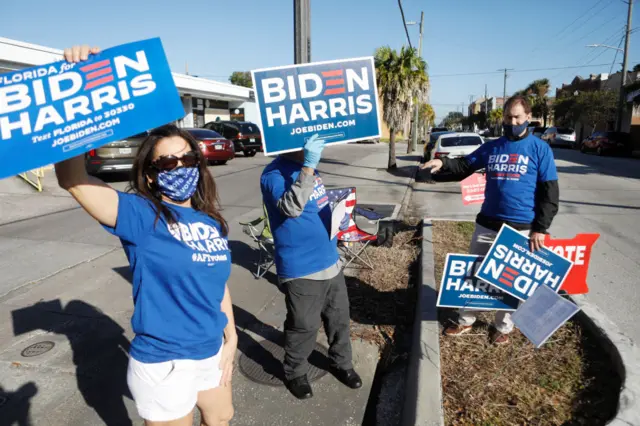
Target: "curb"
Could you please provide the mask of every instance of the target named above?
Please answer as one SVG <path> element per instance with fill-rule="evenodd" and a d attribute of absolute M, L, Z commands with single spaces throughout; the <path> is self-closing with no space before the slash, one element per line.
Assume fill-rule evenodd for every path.
<path fill-rule="evenodd" d="M 584 295 L 577 295 L 570 298 L 582 309 L 576 316 L 586 328 L 601 342 L 601 346 L 607 351 L 613 364 L 622 380 L 622 386 L 615 418 L 606 424 L 614 426 L 631 426 L 640 425 L 640 374 L 637 369 L 640 365 L 640 350 L 629 337 L 623 334 L 615 324 L 596 306 L 588 302 Z"/>
<path fill-rule="evenodd" d="M 411 177 L 407 183 L 407 188 L 404 195 L 400 205 L 400 209 L 396 217 L 400 220 L 404 220 L 408 210 L 410 206 L 411 197 L 413 192 L 413 186 L 416 180 L 416 178 L 419 172 L 419 163 L 414 166 L 415 169 Z"/>
<path fill-rule="evenodd" d="M 437 295 L 434 268 L 432 237 L 432 221 L 425 218 L 422 231 L 422 242 L 420 274 L 421 278 L 419 286 L 413 334 L 413 342 L 407 370 L 406 383 L 405 403 L 402 418 L 402 426 L 444 426 L 444 414 L 442 408 L 442 394 L 440 368 L 440 348 L 439 344 L 440 332 L 436 309 Z"/>
<path fill-rule="evenodd" d="M 442 408 L 442 393 L 440 369 L 440 350 L 439 343 L 440 333 L 437 315 L 437 295 L 434 268 L 432 237 L 432 219 L 425 217 L 423 224 L 421 260 L 421 282 L 418 288 L 418 296 L 414 326 L 412 348 L 407 371 L 405 402 L 402 421 L 402 426 L 444 426 L 444 414 Z M 581 309 L 575 317 L 591 332 L 608 354 L 623 382 L 616 415 L 607 425 L 616 426 L 640 426 L 640 373 L 637 369 L 640 364 L 640 349 L 596 306 L 588 302 L 584 295 L 576 295 L 570 297 Z"/>

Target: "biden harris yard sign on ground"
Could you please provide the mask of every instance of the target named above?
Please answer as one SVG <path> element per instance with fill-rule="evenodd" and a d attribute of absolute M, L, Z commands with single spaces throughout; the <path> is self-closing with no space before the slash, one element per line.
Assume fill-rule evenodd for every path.
<path fill-rule="evenodd" d="M 519 300 L 507 294 L 474 276 L 484 258 L 475 255 L 457 254 L 447 254 L 439 292 L 437 306 L 482 310 L 507 310 L 512 311 L 517 309 Z"/>
<path fill-rule="evenodd" d="M 503 225 L 494 242 L 477 272 L 475 276 L 489 283 L 521 300 L 525 300 L 533 294 L 539 285 L 545 285 L 558 292 L 574 263 L 546 248 L 533 252 L 529 248 L 529 239 L 507 225 Z"/>
<path fill-rule="evenodd" d="M 184 111 L 159 38 L 122 45 L 106 50 L 82 63 L 69 63 L 62 61 L 0 75 L 0 158 L 8 159 L 0 169 L 0 179 L 76 156 L 112 141 L 127 137 L 184 117 Z"/>
<path fill-rule="evenodd" d="M 252 74 L 263 134 L 263 146 L 265 154 L 271 155 L 286 152 L 300 150 L 311 136 L 317 133 L 328 144 L 361 140 L 380 137 L 379 110 L 373 57 L 362 58 L 271 68 L 252 71 Z"/>

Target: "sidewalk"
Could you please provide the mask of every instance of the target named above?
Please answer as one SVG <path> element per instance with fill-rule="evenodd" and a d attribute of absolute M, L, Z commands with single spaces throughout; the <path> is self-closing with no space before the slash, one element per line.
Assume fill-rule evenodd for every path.
<path fill-rule="evenodd" d="M 47 260 L 38 257 L 33 247 L 25 246 L 26 265 L 23 272 L 12 270 L 11 260 L 7 258 L 0 263 L 1 274 L 32 274 L 31 283 L 0 297 L 0 418 L 9 422 L 29 415 L 33 425 L 100 425 L 141 424 L 126 386 L 127 347 L 132 337 L 130 326 L 132 307 L 127 261 L 121 249 L 110 240 L 98 240 L 96 245 L 87 246 L 83 250 L 96 250 L 95 259 L 66 267 L 48 276 L 38 276 L 37 265 Z M 378 359 L 378 349 L 365 342 L 355 341 L 353 345 L 355 366 L 363 377 L 364 387 L 357 391 L 349 390 L 328 373 L 313 383 L 315 398 L 302 402 L 295 400 L 284 387 L 261 384 L 249 379 L 237 367 L 234 378 L 235 425 L 361 425 Z M 234 263 L 229 283 L 235 307 L 234 311 L 240 338 L 238 360 L 258 370 L 273 361 L 273 356 L 255 343 L 265 340 L 280 342 L 285 314 L 284 298 L 275 284 L 275 276 L 270 273 L 256 281 L 251 274 L 255 257 L 249 238 L 244 234 L 236 222 L 261 215 L 260 208 L 231 220 L 232 230 L 229 237 Z M 383 203 L 400 205 L 405 197 L 418 157 L 399 156 L 398 171 L 391 174 L 386 171 L 388 145 L 363 146 L 363 158 L 351 165 L 345 164 L 344 171 L 324 174 L 326 186 L 357 186 L 359 203 Z M 35 211 L 40 214 L 77 207 L 73 200 L 55 192 L 30 195 L 27 183 L 0 181 L 0 193 L 15 204 L 14 220 L 23 219 Z M 51 245 L 60 244 L 60 251 L 69 249 L 63 242 L 50 241 Z M 404 152 L 407 146 L 398 145 L 398 152 Z M 319 342 L 325 346 L 324 336 L 320 335 Z M 322 356 L 318 363 L 324 367 Z"/>

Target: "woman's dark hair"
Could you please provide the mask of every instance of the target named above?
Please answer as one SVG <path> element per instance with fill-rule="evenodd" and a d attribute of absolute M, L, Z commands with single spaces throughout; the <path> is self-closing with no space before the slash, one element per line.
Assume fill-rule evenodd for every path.
<path fill-rule="evenodd" d="M 214 179 L 208 170 L 206 160 L 202 154 L 198 143 L 190 133 L 172 124 L 168 124 L 151 131 L 140 147 L 133 166 L 130 190 L 147 199 L 154 205 L 156 212 L 156 221 L 163 216 L 170 225 L 176 223 L 176 219 L 171 209 L 162 203 L 162 195 L 156 183 L 157 172 L 152 165 L 155 147 L 159 141 L 165 138 L 177 136 L 185 140 L 189 145 L 192 151 L 198 153 L 199 161 L 198 166 L 200 174 L 197 190 L 191 199 L 191 203 L 193 208 L 206 214 L 220 223 L 223 236 L 228 234 L 228 224 L 220 213 L 217 189 Z"/>
<path fill-rule="evenodd" d="M 504 106 L 504 111 L 507 112 L 514 106 L 518 104 L 522 105 L 523 108 L 526 114 L 530 114 L 532 112 L 532 108 L 530 103 L 526 97 L 520 95 L 516 95 L 509 98 L 506 102 Z"/>

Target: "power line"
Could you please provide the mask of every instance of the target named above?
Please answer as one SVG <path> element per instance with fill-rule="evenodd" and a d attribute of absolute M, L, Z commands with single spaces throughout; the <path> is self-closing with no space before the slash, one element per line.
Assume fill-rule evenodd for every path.
<path fill-rule="evenodd" d="M 413 49 L 408 31 L 408 30 L 404 13 L 402 5 L 401 0 L 398 0 L 398 4 L 400 9 L 402 19 L 406 35 L 410 48 Z"/>
<path fill-rule="evenodd" d="M 590 49 L 588 52 L 575 62 L 579 65 L 588 65 L 587 62 L 592 55 L 596 54 L 594 58 L 592 58 L 591 62 L 599 57 L 604 52 L 598 52 L 594 49 Z M 599 44 L 608 44 L 610 41 L 615 39 L 618 35 L 624 31 L 625 26 L 621 26 L 623 27 L 619 29 L 602 42 Z M 567 72 L 563 70 L 551 77 L 550 80 L 553 80 L 566 73 Z"/>
<path fill-rule="evenodd" d="M 617 58 L 619 51 L 617 49 L 613 60 L 611 66 L 609 73 L 610 74 L 612 73 L 615 62 Z M 624 35 L 623 38 L 622 36 L 618 45 L 618 48 L 619 50 L 625 38 Z"/>
<path fill-rule="evenodd" d="M 566 31 L 575 24 L 575 23 L 586 15 L 605 0 L 598 0 L 589 9 L 577 18 L 568 25 L 566 26 L 559 32 L 550 38 L 551 39 L 555 39 Z M 531 53 L 532 53 L 542 48 L 540 46 L 531 51 Z"/>
<path fill-rule="evenodd" d="M 585 34 L 581 37 L 572 41 L 571 42 L 564 45 L 564 46 L 568 47 L 573 45 L 591 36 L 595 33 L 600 29 L 604 27 L 608 24 L 615 20 L 620 19 L 619 16 L 614 16 L 614 17 L 595 28 L 591 29 Z"/>
<path fill-rule="evenodd" d="M 561 70 L 581 68 L 603 66 L 608 66 L 609 62 L 604 64 L 584 65 L 570 66 L 556 67 L 544 68 L 515 70 L 511 70 L 512 73 L 532 72 L 545 71 Z M 430 75 L 429 78 L 445 77 L 466 76 L 479 75 L 502 74 L 504 73 L 504 69 L 500 71 L 492 71 L 473 73 L 444 74 Z"/>

